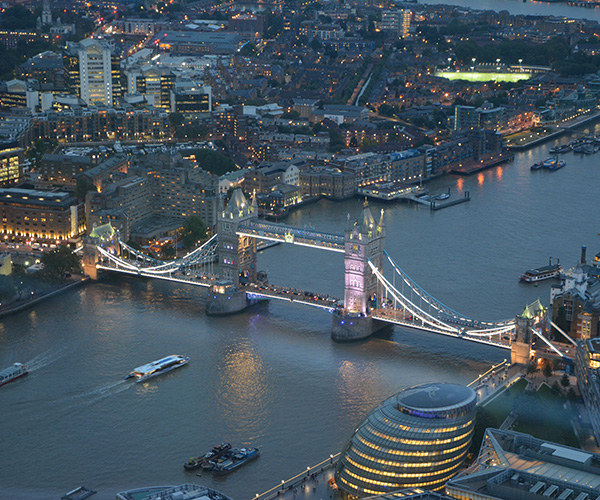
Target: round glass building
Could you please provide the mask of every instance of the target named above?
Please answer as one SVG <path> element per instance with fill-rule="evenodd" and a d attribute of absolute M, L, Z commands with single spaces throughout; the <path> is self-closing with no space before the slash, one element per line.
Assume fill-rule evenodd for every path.
<path fill-rule="evenodd" d="M 476 406 L 476 393 L 468 387 L 449 383 L 433 383 L 406 389 L 389 398 L 371 412 L 355 432 L 340 457 L 335 476 L 336 484 L 348 497 L 365 497 L 415 487 L 438 491 L 459 469 L 469 449 L 474 429 Z"/>

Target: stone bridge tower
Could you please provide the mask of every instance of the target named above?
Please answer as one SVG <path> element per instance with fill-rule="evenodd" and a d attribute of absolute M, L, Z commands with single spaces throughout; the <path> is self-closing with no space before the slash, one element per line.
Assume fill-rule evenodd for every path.
<path fill-rule="evenodd" d="M 89 235 L 83 237 L 83 245 L 82 264 L 84 273 L 93 280 L 98 280 L 98 271 L 96 267 L 100 254 L 96 247 L 100 246 L 112 254 L 118 256 L 120 255 L 119 237 L 118 232 L 114 229 L 110 223 L 94 227 Z"/>
<path fill-rule="evenodd" d="M 250 203 L 240 189 L 236 189 L 225 208 L 219 207 L 217 218 L 218 245 L 217 250 L 217 268 L 221 279 L 214 284 L 208 292 L 208 299 L 205 312 L 210 315 L 225 315 L 241 311 L 252 303 L 246 296 L 246 292 L 240 289 L 240 285 L 256 282 L 257 278 L 257 266 L 256 239 L 251 237 L 237 235 L 240 224 L 256 218 L 258 214 L 258 210 L 255 196 Z"/>
<path fill-rule="evenodd" d="M 225 209 L 219 210 L 217 218 L 217 230 L 219 243 L 217 252 L 219 273 L 222 279 L 230 281 L 236 287 L 241 284 L 256 282 L 257 266 L 256 239 L 251 237 L 239 236 L 237 232 L 240 224 L 246 221 L 256 219 L 258 210 L 255 197 L 250 203 L 240 189 L 235 189 Z"/>
<path fill-rule="evenodd" d="M 332 332 L 332 338 L 337 341 L 347 341 L 356 340 L 367 337 L 385 325 L 371 318 L 371 310 L 379 306 L 381 299 L 381 287 L 368 262 L 370 260 L 378 269 L 383 270 L 384 258 L 385 228 L 382 211 L 379 223 L 375 219 L 366 201 L 359 219 L 347 227 L 345 233 L 345 254 L 344 258 L 345 274 L 344 311 L 340 314 L 334 316 Z"/>

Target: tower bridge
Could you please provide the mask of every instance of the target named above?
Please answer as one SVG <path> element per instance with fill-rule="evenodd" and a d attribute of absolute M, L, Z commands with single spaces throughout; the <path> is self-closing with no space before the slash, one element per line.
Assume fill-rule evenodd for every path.
<path fill-rule="evenodd" d="M 383 214 L 376 220 L 366 202 L 357 220 L 348 223 L 343 234 L 320 232 L 313 229 L 299 228 L 259 220 L 255 197 L 250 202 L 238 188 L 233 194 L 226 207 L 220 206 L 216 234 L 200 247 L 180 258 L 167 262 L 159 261 L 139 252 L 120 241 L 115 231 L 108 225 L 95 229 L 85 242 L 83 260 L 86 273 L 95 280 L 100 272 L 114 272 L 204 287 L 208 289 L 206 311 L 210 315 L 224 315 L 236 313 L 260 300 L 275 299 L 323 309 L 332 314 L 332 339 L 340 342 L 364 339 L 380 329 L 392 324 L 427 331 L 507 349 L 522 362 L 530 357 L 533 334 L 523 332 L 529 328 L 535 333 L 541 318 L 540 308 L 528 313 L 527 326 L 519 328 L 518 320 L 486 321 L 476 320 L 457 312 L 429 294 L 408 276 L 384 249 L 386 228 Z M 311 247 L 344 254 L 344 297 L 340 299 L 323 294 L 268 283 L 264 274 L 257 271 L 256 239 L 261 239 Z M 555 348 L 556 354 L 565 358 L 564 351 Z M 386 263 L 389 269 L 386 276 L 383 269 Z"/>

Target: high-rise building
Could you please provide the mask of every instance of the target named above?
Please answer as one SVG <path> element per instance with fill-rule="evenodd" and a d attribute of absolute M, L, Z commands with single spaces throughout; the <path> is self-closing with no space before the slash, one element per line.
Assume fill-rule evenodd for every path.
<path fill-rule="evenodd" d="M 397 33 L 400 38 L 405 38 L 409 35 L 411 14 L 411 10 L 401 9 L 396 9 L 392 10 L 385 10 L 382 12 L 381 31 L 389 31 Z"/>
<path fill-rule="evenodd" d="M 77 43 L 68 43 L 64 56 L 66 78 L 68 86 L 73 93 L 78 93 L 82 100 L 89 105 L 101 104 L 112 107 L 121 95 L 120 72 L 119 59 L 105 40 L 89 38 Z"/>

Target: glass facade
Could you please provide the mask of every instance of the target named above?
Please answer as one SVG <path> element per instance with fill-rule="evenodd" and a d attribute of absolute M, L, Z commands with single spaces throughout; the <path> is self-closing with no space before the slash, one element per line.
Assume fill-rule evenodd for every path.
<path fill-rule="evenodd" d="M 419 386 L 404 390 L 388 399 L 370 413 L 351 438 L 340 458 L 336 472 L 336 483 L 347 497 L 367 497 L 409 488 L 441 489 L 450 478 L 456 474 L 466 455 L 470 445 L 474 429 L 476 405 L 476 395 L 471 389 L 457 384 L 436 383 Z"/>

